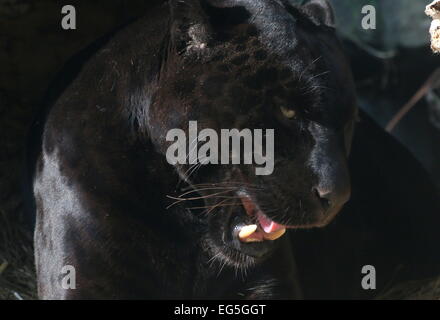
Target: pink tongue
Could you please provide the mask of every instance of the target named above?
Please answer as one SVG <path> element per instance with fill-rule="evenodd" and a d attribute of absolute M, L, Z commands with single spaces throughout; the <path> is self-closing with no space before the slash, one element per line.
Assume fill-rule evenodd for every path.
<path fill-rule="evenodd" d="M 258 218 L 260 226 L 262 227 L 265 233 L 271 233 L 279 230 L 283 228 L 284 228 L 284 226 L 278 224 L 261 214 L 258 214 Z"/>

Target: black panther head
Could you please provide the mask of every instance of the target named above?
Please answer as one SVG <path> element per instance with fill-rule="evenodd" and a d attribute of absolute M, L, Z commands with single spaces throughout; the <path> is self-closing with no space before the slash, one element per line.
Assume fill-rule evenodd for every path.
<path fill-rule="evenodd" d="M 149 113 L 149 134 L 163 155 L 170 143 L 164 141 L 169 129 L 179 128 L 187 132 L 189 121 L 197 121 L 199 129 L 210 128 L 219 133 L 221 129 L 274 129 L 274 169 L 271 175 L 255 175 L 256 165 L 175 165 L 177 172 L 193 189 L 185 195 L 201 201 L 206 209 L 199 213 L 207 224 L 205 240 L 209 248 L 221 259 L 235 266 L 253 264 L 270 252 L 286 229 L 322 227 L 329 223 L 350 197 L 350 181 L 347 165 L 356 114 L 355 92 L 351 73 L 334 30 L 333 12 L 325 0 L 313 0 L 301 6 L 293 5 L 289 1 L 267 0 L 186 0 L 171 2 L 172 18 L 167 42 L 164 46 L 164 58 L 157 86 Z"/>

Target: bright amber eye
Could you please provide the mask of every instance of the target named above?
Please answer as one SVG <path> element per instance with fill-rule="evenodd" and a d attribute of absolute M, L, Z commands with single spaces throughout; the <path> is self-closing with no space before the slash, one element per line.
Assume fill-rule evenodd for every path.
<path fill-rule="evenodd" d="M 295 118 L 296 114 L 296 111 L 291 109 L 289 109 L 283 106 L 281 106 L 280 109 L 282 113 L 286 118 L 291 119 Z"/>

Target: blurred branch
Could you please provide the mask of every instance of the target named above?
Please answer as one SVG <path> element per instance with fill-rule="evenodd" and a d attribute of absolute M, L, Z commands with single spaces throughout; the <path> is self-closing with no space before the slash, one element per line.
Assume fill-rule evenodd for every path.
<path fill-rule="evenodd" d="M 437 68 L 431 75 L 428 79 L 422 86 L 415 94 L 400 110 L 389 122 L 386 127 L 386 131 L 391 132 L 396 126 L 415 105 L 432 89 L 433 89 L 440 80 L 440 68 Z"/>

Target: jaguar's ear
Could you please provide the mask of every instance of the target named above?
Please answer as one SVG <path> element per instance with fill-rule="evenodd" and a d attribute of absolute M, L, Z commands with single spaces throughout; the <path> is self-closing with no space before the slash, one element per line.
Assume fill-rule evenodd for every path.
<path fill-rule="evenodd" d="M 171 13 L 171 24 L 170 29 L 171 41 L 175 49 L 180 52 L 190 47 L 197 49 L 204 49 L 209 41 L 212 33 L 207 17 L 201 5 L 201 0 L 172 0 L 169 2 Z"/>
<path fill-rule="evenodd" d="M 331 27 L 335 27 L 335 17 L 333 9 L 328 0 L 310 0 L 302 6 L 303 11 L 313 20 L 313 22 L 319 25 L 325 25 Z"/>
<path fill-rule="evenodd" d="M 248 19 L 250 14 L 244 7 L 235 5 L 235 1 L 231 1 L 207 0 L 170 0 L 171 12 L 171 39 L 175 47 L 180 51 L 185 48 L 200 49 L 206 48 L 211 40 L 217 37 L 221 37 L 227 31 L 229 27 L 242 23 Z"/>

